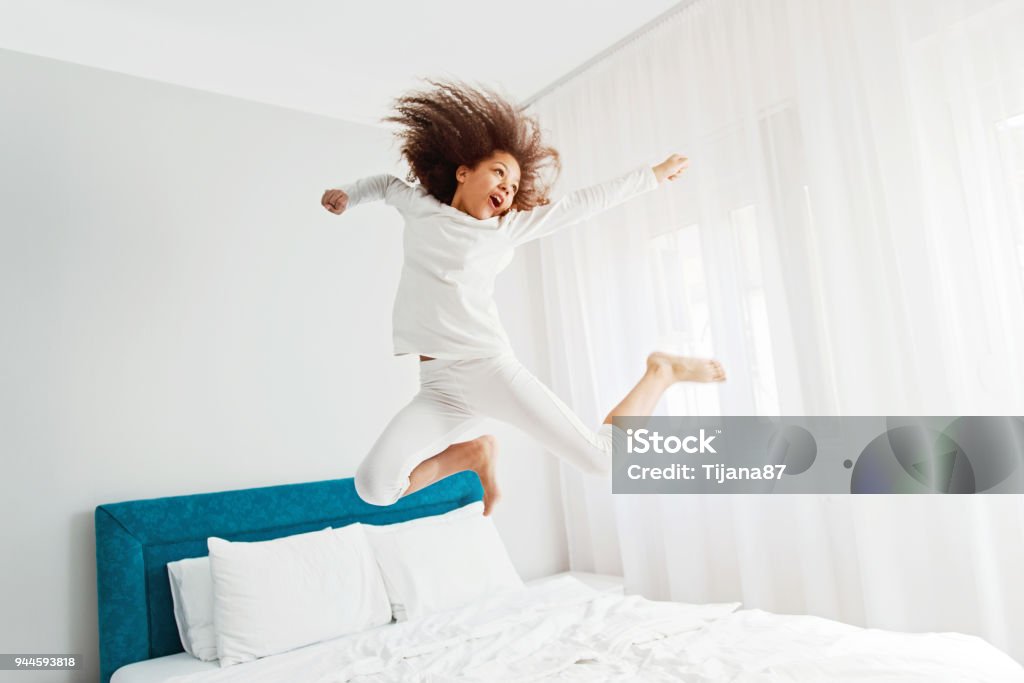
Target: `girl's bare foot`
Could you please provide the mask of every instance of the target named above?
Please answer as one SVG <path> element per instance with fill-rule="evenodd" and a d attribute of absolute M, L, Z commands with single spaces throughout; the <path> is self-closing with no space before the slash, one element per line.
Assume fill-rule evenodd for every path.
<path fill-rule="evenodd" d="M 476 472 L 483 488 L 484 516 L 489 515 L 493 506 L 497 503 L 501 496 L 500 490 L 497 484 L 495 464 L 497 453 L 497 439 L 491 435 L 483 435 L 471 442 L 474 446 L 469 469 Z"/>
<path fill-rule="evenodd" d="M 673 381 L 720 382 L 727 378 L 723 367 L 717 360 L 677 356 L 662 352 L 654 352 L 648 356 L 647 365 L 649 371 L 659 374 L 672 377 Z"/>

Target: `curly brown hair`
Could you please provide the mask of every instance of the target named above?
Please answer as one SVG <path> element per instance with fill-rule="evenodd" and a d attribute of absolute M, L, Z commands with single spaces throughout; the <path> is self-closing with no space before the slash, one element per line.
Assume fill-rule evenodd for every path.
<path fill-rule="evenodd" d="M 382 120 L 402 126 L 395 136 L 402 142 L 401 153 L 410 166 L 409 181 L 418 180 L 430 194 L 443 203 L 451 204 L 457 186 L 456 171 L 461 164 L 472 168 L 499 150 L 515 157 L 520 167 L 521 178 L 512 205 L 513 209 L 526 210 L 549 203 L 548 193 L 561 168 L 558 151 L 542 143 L 538 121 L 490 89 L 470 87 L 463 83 L 426 80 L 434 88 L 410 92 L 394 100 L 395 113 Z"/>

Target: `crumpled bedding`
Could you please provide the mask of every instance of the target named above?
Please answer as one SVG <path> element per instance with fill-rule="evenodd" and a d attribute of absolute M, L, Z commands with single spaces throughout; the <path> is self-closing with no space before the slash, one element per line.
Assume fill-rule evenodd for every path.
<path fill-rule="evenodd" d="M 819 617 L 774 614 L 758 610 L 739 610 L 739 603 L 695 605 L 600 593 L 567 576 L 532 588 L 498 594 L 469 607 L 389 625 L 241 665 L 170 678 L 166 683 L 423 683 L 525 681 L 641 681 L 765 683 L 800 682 L 958 682 L 1024 683 L 1024 668 L 980 638 L 959 634 L 907 634 L 855 627 Z"/>

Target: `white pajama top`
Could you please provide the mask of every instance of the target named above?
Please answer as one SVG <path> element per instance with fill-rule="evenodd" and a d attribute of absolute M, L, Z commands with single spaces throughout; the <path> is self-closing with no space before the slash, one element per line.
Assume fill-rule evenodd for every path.
<path fill-rule="evenodd" d="M 340 187 L 348 196 L 348 209 L 365 202 L 382 199 L 400 212 L 405 221 L 403 240 L 404 261 L 393 311 L 394 355 L 419 354 L 441 359 L 468 359 L 490 357 L 511 353 L 511 346 L 493 299 L 494 279 L 510 263 L 516 246 L 582 220 L 657 187 L 658 181 L 651 167 L 643 166 L 612 180 L 570 193 L 552 203 L 526 211 L 512 210 L 503 215 L 481 220 L 437 200 L 418 184 L 410 184 L 392 175 L 376 175 Z"/>

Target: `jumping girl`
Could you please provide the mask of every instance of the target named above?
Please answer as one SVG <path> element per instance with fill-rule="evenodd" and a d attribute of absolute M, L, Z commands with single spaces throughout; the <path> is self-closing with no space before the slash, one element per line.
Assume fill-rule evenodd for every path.
<path fill-rule="evenodd" d="M 596 432 L 586 427 L 570 409 L 516 359 L 492 298 L 495 276 L 509 264 L 518 245 L 552 233 L 677 178 L 688 166 L 687 158 L 674 154 L 655 167 L 640 167 L 614 179 L 549 202 L 546 170 L 554 177 L 560 169 L 558 152 L 542 144 L 538 122 L 489 90 L 431 81 L 432 88 L 399 97 L 394 114 L 385 119 L 400 125 L 401 152 L 411 168 L 407 182 L 390 175 L 373 176 L 323 192 L 323 208 L 337 215 L 359 204 L 382 199 L 404 216 L 403 250 L 404 262 L 393 312 L 394 355 L 418 354 L 421 391 L 391 420 L 357 470 L 354 487 L 367 503 L 384 506 L 453 474 L 470 469 L 478 475 L 484 491 L 484 514 L 489 515 L 500 494 L 495 475 L 496 440 L 491 434 L 459 442 L 482 418 L 491 417 L 514 425 L 585 472 L 606 476 L 611 472 L 612 417 L 649 415 L 666 389 L 677 381 L 723 382 L 726 374 L 718 361 L 653 353 L 646 358 L 646 370 L 634 388 L 614 407 Z"/>

